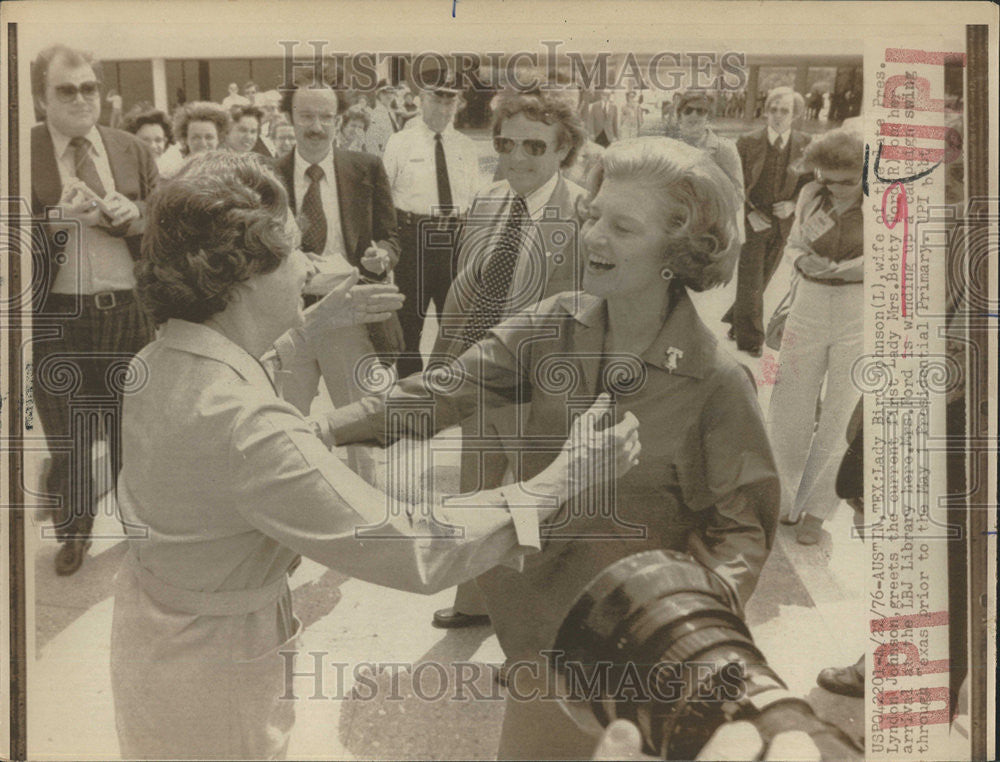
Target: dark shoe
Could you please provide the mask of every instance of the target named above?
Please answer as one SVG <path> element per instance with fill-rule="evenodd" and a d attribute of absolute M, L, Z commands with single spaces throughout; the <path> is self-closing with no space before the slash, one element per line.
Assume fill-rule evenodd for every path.
<path fill-rule="evenodd" d="M 451 607 L 438 610 L 434 613 L 432 622 L 435 627 L 446 629 L 461 628 L 475 626 L 482 626 L 490 624 L 490 618 L 488 614 L 473 615 L 462 613 Z"/>
<path fill-rule="evenodd" d="M 793 526 L 797 525 L 801 520 L 803 514 L 800 513 L 793 519 L 790 514 L 781 514 L 779 517 L 779 522 L 784 525 Z"/>
<path fill-rule="evenodd" d="M 759 345 L 757 346 L 745 349 L 741 349 L 740 351 L 744 351 L 752 357 L 756 358 L 760 358 L 762 355 L 762 346 Z"/>
<path fill-rule="evenodd" d="M 77 571 L 81 566 L 87 551 L 91 545 L 91 540 L 83 540 L 75 539 L 65 541 L 60 548 L 55 558 L 55 570 L 58 576 L 66 576 L 71 575 Z"/>
<path fill-rule="evenodd" d="M 817 677 L 817 684 L 826 690 L 839 695 L 860 698 L 864 698 L 864 663 L 863 658 L 856 664 L 842 668 L 827 668 L 822 670 Z"/>

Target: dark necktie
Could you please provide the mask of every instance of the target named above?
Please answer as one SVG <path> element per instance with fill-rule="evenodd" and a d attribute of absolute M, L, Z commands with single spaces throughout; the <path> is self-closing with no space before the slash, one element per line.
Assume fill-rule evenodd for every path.
<path fill-rule="evenodd" d="M 783 138 L 779 135 L 774 142 L 773 145 L 775 152 L 780 152 L 783 147 Z"/>
<path fill-rule="evenodd" d="M 327 222 L 322 205 L 320 190 L 320 182 L 325 174 L 323 168 L 316 164 L 312 164 L 307 168 L 305 174 L 311 180 L 301 203 L 302 251 L 321 254 L 325 248 L 327 233 Z"/>
<path fill-rule="evenodd" d="M 440 207 L 445 207 L 449 208 L 441 211 L 446 214 L 453 205 L 453 201 L 448 174 L 447 163 L 444 150 L 442 137 L 440 133 L 435 133 L 435 160 L 436 176 L 438 196 L 438 203 Z"/>
<path fill-rule="evenodd" d="M 463 337 L 466 346 L 476 343 L 485 336 L 488 331 L 498 323 L 505 307 L 522 242 L 525 223 L 528 219 L 528 210 L 523 197 L 517 195 L 512 203 L 510 212 L 491 255 L 484 268 L 481 281 L 475 291 L 475 301 Z"/>
<path fill-rule="evenodd" d="M 74 158 L 76 177 L 82 181 L 99 197 L 103 199 L 106 195 L 106 191 L 98 173 L 91 154 L 91 144 L 89 140 L 83 137 L 73 137 L 70 143 L 74 150 Z"/>

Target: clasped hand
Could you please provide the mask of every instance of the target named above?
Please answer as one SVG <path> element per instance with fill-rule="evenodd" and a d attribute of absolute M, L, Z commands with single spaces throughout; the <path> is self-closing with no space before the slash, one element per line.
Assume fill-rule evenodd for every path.
<path fill-rule="evenodd" d="M 359 284 L 359 271 L 355 268 L 352 273 L 314 305 L 304 312 L 306 332 L 314 337 L 331 330 L 357 324 L 384 321 L 390 318 L 394 312 L 400 309 L 405 298 L 394 284 Z"/>
<path fill-rule="evenodd" d="M 639 422 L 631 412 L 627 412 L 620 423 L 614 424 L 612 418 L 614 411 L 610 396 L 606 393 L 600 395 L 591 407 L 576 419 L 570 436 L 564 445 L 562 454 L 566 460 L 570 495 L 577 494 L 589 488 L 622 476 L 638 463 L 641 446 L 638 433 Z"/>
<path fill-rule="evenodd" d="M 63 211 L 64 218 L 77 220 L 87 227 L 98 225 L 105 227 L 117 234 L 124 234 L 130 224 L 141 216 L 137 205 L 121 193 L 114 190 L 102 199 L 92 189 L 79 179 L 72 179 L 64 186 L 59 204 Z"/>

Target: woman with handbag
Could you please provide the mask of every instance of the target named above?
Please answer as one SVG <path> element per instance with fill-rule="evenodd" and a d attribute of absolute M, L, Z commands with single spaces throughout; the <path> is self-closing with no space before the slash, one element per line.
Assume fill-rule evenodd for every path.
<path fill-rule="evenodd" d="M 795 293 L 783 331 L 778 375 L 769 406 L 769 432 L 783 486 L 781 516 L 782 523 L 799 524 L 795 534 L 799 543 L 810 546 L 819 542 L 822 525 L 839 503 L 834 486 L 838 466 L 844 451 L 843 433 L 858 397 L 851 379 L 851 368 L 863 350 L 863 249 L 862 192 L 863 146 L 861 136 L 839 128 L 812 142 L 805 152 L 806 166 L 814 171 L 816 179 L 801 190 L 785 253 L 795 264 Z M 823 394 L 817 426 L 816 404 L 822 390 Z"/>

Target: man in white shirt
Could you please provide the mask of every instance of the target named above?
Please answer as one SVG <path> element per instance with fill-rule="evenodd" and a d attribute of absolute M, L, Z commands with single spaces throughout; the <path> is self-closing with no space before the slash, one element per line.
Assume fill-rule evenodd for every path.
<path fill-rule="evenodd" d="M 275 171 L 288 189 L 290 206 L 301 232 L 301 247 L 313 261 L 315 272 L 305 289 L 306 307 L 318 300 L 358 269 L 364 279 L 374 282 L 384 280 L 400 258 L 395 217 L 387 178 L 380 159 L 372 154 L 338 150 L 334 145 L 337 129 L 338 98 L 333 89 L 304 84 L 283 94 L 282 111 L 289 115 L 296 134 L 296 148 L 275 162 Z M 359 387 L 357 365 L 364 356 L 375 353 L 389 363 L 403 347 L 398 319 L 394 316 L 385 322 L 351 326 L 339 332 L 336 345 L 308 346 L 308 351 L 296 353 L 294 367 L 281 367 L 290 372 L 283 382 L 283 396 L 307 416 L 322 374 L 332 402 L 337 408 L 361 398 L 367 392 Z M 348 453 L 351 467 L 370 482 L 375 478 L 375 463 L 361 449 Z"/>
<path fill-rule="evenodd" d="M 493 141 L 498 157 L 498 176 L 504 178 L 482 190 L 473 201 L 460 238 L 458 270 L 441 315 L 433 359 L 459 356 L 499 323 L 536 306 L 539 301 L 562 291 L 578 290 L 582 269 L 578 254 L 576 207 L 585 190 L 562 176 L 563 169 L 572 166 L 587 139 L 584 126 L 576 111 L 575 91 L 535 90 L 525 92 L 507 91 L 498 96 L 494 111 Z M 517 477 L 509 472 L 504 447 L 516 447 L 521 411 L 517 405 L 485 409 L 481 420 L 477 417 L 462 423 L 461 492 L 478 489 L 487 484 L 498 486 Z M 461 627 L 487 623 L 489 617 L 474 580 L 458 586 L 453 607 L 435 612 L 433 623 L 439 627 Z"/>
<path fill-rule="evenodd" d="M 56 573 L 67 576 L 79 569 L 88 548 L 98 498 L 115 484 L 95 484 L 90 473 L 94 441 L 105 436 L 115 479 L 120 467 L 121 400 L 127 363 L 153 336 L 152 326 L 134 299 L 134 265 L 145 224 L 145 203 L 158 179 L 155 159 L 147 146 L 132 134 L 97 125 L 101 103 L 100 66 L 87 54 L 58 44 L 41 52 L 32 66 L 33 94 L 46 119 L 31 129 L 31 178 L 33 215 L 43 220 L 53 208 L 62 220 L 51 217 L 39 227 L 46 240 L 34 250 L 35 266 L 33 336 L 34 403 L 49 445 L 50 459 L 42 488 L 53 502 L 54 534 L 62 545 L 55 558 Z"/>
<path fill-rule="evenodd" d="M 738 262 L 736 300 L 722 321 L 733 324 L 728 335 L 737 342 L 738 348 L 754 357 L 761 357 L 764 338 L 763 313 L 763 293 L 780 260 L 784 245 L 791 228 L 796 201 L 800 189 L 812 176 L 801 167 L 803 153 L 810 140 L 809 135 L 793 128 L 794 121 L 802 116 L 805 108 L 803 96 L 788 86 L 770 90 L 765 102 L 766 127 L 741 136 L 736 145 L 742 164 L 745 193 L 745 239 Z"/>
<path fill-rule="evenodd" d="M 437 313 L 442 310 L 452 279 L 458 227 L 480 185 L 478 154 L 474 141 L 453 127 L 460 90 L 453 79 L 443 79 L 427 73 L 422 82 L 435 84 L 423 89 L 421 97 L 421 118 L 412 120 L 414 127 L 395 133 L 388 141 L 383 158 L 390 185 L 399 227 L 401 252 L 395 280 L 407 299 L 398 314 L 403 330 L 405 350 L 398 363 L 398 374 L 402 377 L 421 370 L 420 339 L 429 304 L 433 299 Z"/>
<path fill-rule="evenodd" d="M 227 96 L 222 99 L 221 104 L 227 111 L 234 106 L 246 106 L 251 104 L 250 100 L 239 93 L 239 88 L 237 83 L 233 82 L 228 85 L 228 91 Z"/>
<path fill-rule="evenodd" d="M 389 138 L 401 129 L 393 107 L 395 92 L 394 88 L 384 80 L 380 81 L 376 90 L 376 103 L 371 112 L 371 122 L 365 135 L 365 145 L 368 152 L 379 156 L 383 155 Z"/>

